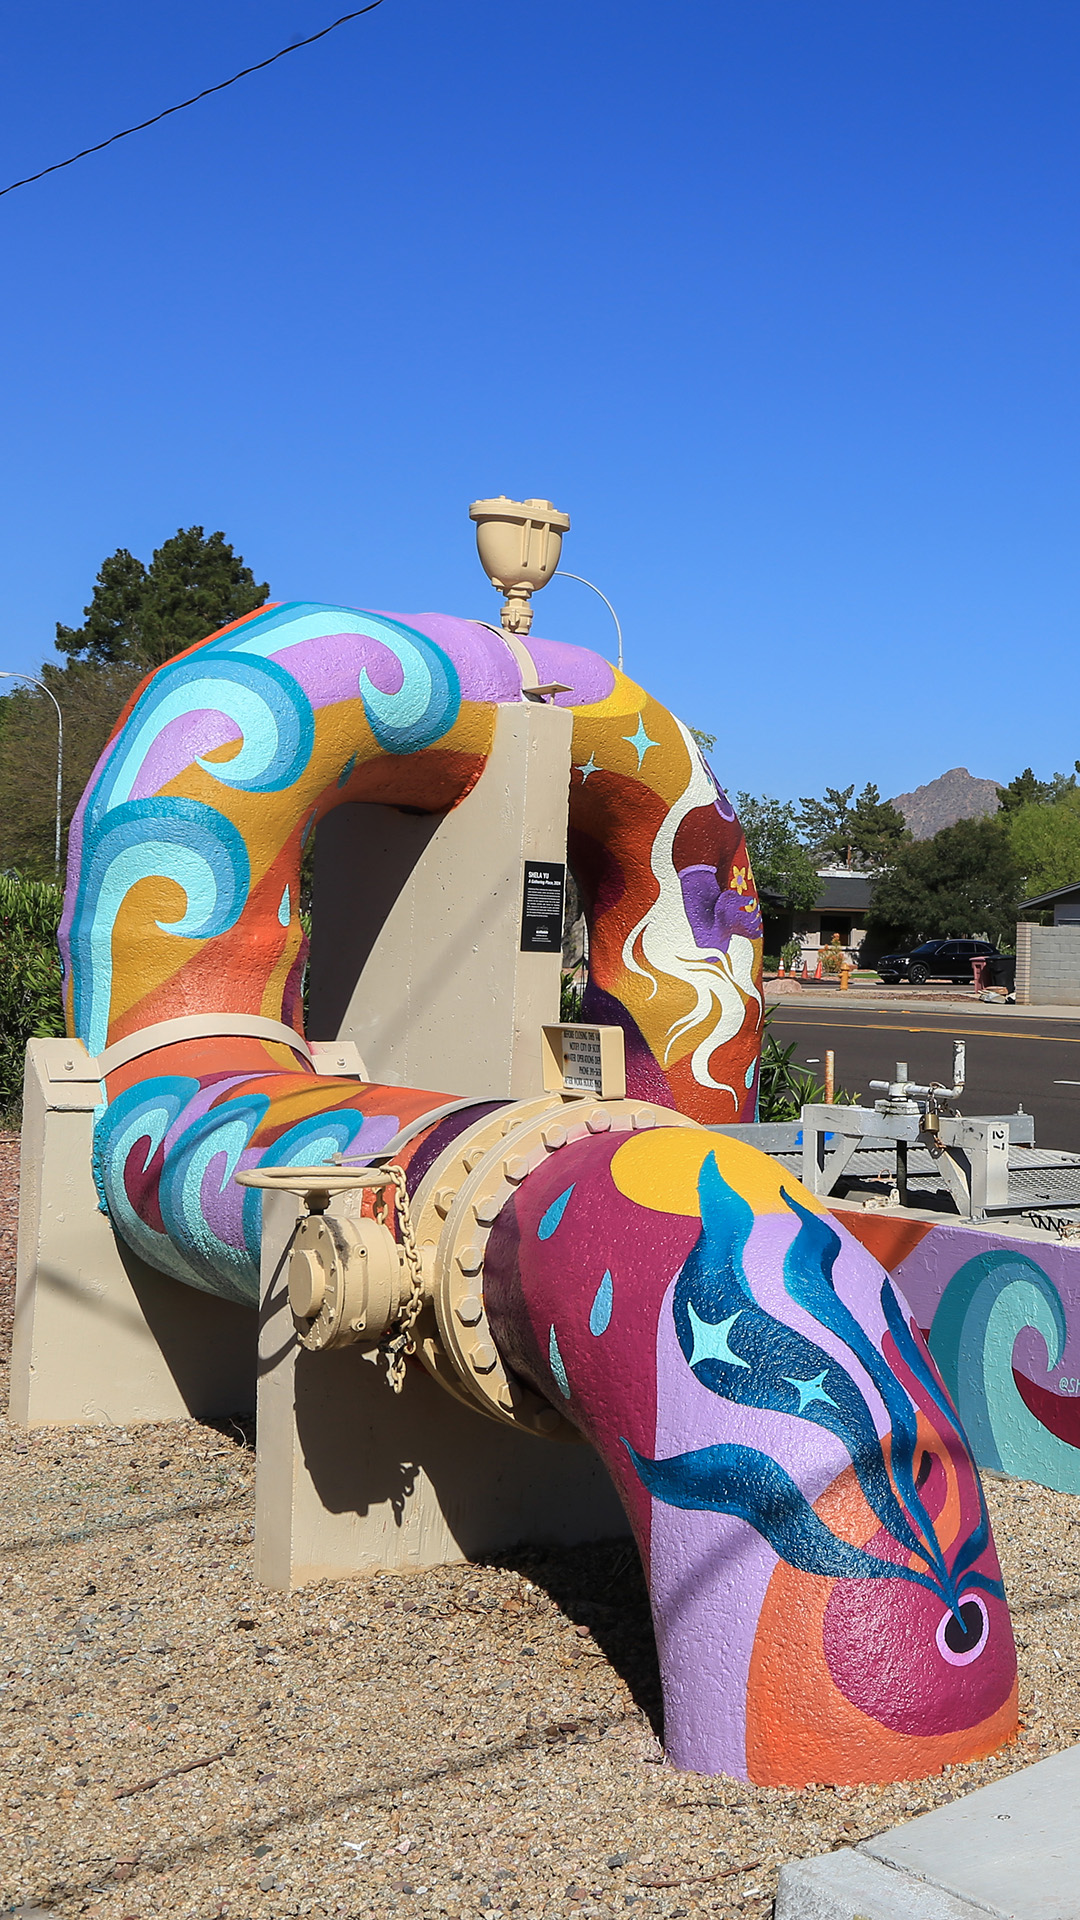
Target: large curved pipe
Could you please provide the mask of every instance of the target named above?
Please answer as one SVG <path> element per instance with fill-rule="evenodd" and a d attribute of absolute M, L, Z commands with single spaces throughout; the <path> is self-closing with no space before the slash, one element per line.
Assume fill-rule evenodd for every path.
<path fill-rule="evenodd" d="M 62 941 L 69 1027 L 93 1053 L 179 1015 L 263 1016 L 301 1034 L 300 992 L 306 947 L 297 904 L 301 852 L 316 821 L 340 802 L 364 800 L 442 811 L 461 801 L 481 775 L 492 743 L 496 706 L 523 699 L 519 654 L 483 624 L 430 614 L 409 619 L 306 603 L 262 609 L 162 665 L 135 693 L 97 766 L 72 825 Z M 629 1091 L 705 1121 L 753 1116 L 760 1031 L 760 913 L 736 817 L 681 722 L 596 654 L 530 637 L 532 663 L 574 714 L 569 836 L 592 933 L 588 1013 L 624 1026 Z M 317 1077 L 289 1044 L 242 1038 L 172 1043 L 110 1070 L 94 1143 L 99 1191 L 118 1231 L 150 1264 L 195 1286 L 253 1302 L 257 1296 L 259 1201 L 232 1184 L 235 1170 L 311 1162 L 338 1150 L 376 1151 L 407 1122 L 446 1098 Z"/>

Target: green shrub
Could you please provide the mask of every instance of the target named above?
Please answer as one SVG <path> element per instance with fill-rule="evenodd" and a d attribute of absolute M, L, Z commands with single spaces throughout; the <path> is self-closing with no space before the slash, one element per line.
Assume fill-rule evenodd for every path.
<path fill-rule="evenodd" d="M 561 973 L 560 1011 L 559 1017 L 560 1023 L 575 1023 L 580 1021 L 584 992 L 585 978 L 582 969 L 576 968 Z"/>
<path fill-rule="evenodd" d="M 826 1089 L 809 1070 L 793 1063 L 797 1042 L 792 1042 L 784 1049 L 769 1030 L 767 1013 L 762 1048 L 758 1117 L 761 1122 L 781 1122 L 798 1120 L 803 1106 L 824 1103 Z M 833 1098 L 836 1105 L 855 1105 L 859 1097 L 836 1087 Z"/>
<path fill-rule="evenodd" d="M 19 1124 L 25 1045 L 30 1038 L 60 1036 L 65 1030 L 61 993 L 61 970 L 56 936 L 63 900 L 62 889 L 53 883 L 0 874 L 0 1114 L 6 1124 Z"/>

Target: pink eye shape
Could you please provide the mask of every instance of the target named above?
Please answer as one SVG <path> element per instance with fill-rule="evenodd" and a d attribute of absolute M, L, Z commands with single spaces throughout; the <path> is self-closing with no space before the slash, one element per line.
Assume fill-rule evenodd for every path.
<path fill-rule="evenodd" d="M 959 1598 L 959 1620 L 951 1610 L 943 1615 L 936 1630 L 935 1639 L 939 1651 L 946 1662 L 955 1666 L 965 1666 L 977 1659 L 985 1646 L 989 1630 L 989 1621 L 983 1600 L 976 1594 L 970 1591 Z"/>

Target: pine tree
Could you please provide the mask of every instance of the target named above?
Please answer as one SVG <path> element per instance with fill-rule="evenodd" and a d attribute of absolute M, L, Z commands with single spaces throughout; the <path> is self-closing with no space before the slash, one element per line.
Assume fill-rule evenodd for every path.
<path fill-rule="evenodd" d="M 146 671 L 262 605 L 269 595 L 268 583 L 257 584 L 253 574 L 219 530 L 205 537 L 202 526 L 181 529 L 154 552 L 149 568 L 123 547 L 102 563 L 82 628 L 69 628 L 57 623 L 56 646 L 61 653 L 96 666 L 132 665 Z"/>

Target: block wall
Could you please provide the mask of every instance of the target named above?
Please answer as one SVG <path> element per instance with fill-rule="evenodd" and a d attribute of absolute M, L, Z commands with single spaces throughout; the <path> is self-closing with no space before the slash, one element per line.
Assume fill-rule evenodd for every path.
<path fill-rule="evenodd" d="M 1040 1005 L 1080 1005 L 1080 926 L 1047 927 L 1021 922 L 1017 928 L 1016 1000 L 1019 1004 Z"/>

